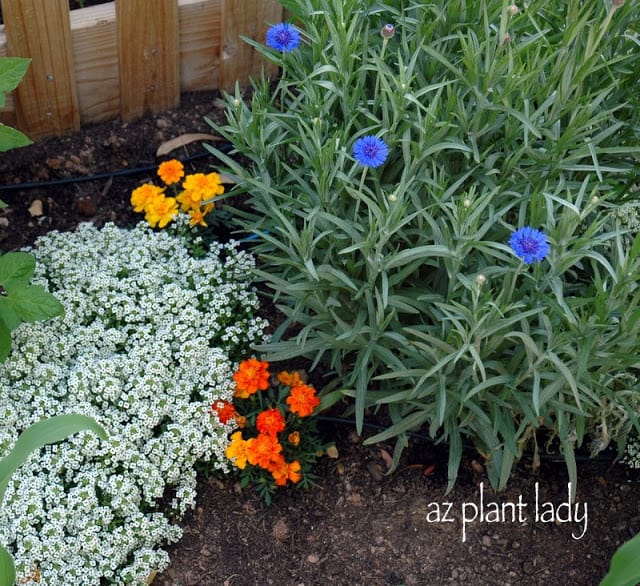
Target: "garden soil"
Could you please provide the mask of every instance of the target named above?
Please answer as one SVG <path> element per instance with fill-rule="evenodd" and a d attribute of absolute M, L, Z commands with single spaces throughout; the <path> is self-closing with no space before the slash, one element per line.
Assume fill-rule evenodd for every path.
<path fill-rule="evenodd" d="M 338 458 L 323 457 L 316 468 L 317 485 L 308 490 L 282 490 L 267 507 L 251 489 L 241 489 L 235 478 L 200 475 L 197 506 L 183 518 L 184 538 L 168 547 L 172 561 L 167 571 L 154 577 L 153 586 L 264 586 L 365 585 L 369 586 L 432 585 L 597 585 L 608 569 L 609 561 L 616 548 L 640 530 L 640 474 L 614 462 L 612 453 L 598 460 L 580 459 L 576 503 L 568 505 L 568 479 L 563 463 L 545 456 L 537 472 L 526 457 L 520 462 L 506 491 L 496 494 L 489 486 L 481 455 L 468 447 L 465 452 L 459 478 L 454 490 L 446 494 L 446 446 L 434 446 L 421 437 L 413 438 L 396 472 L 386 474 L 393 444 L 365 445 L 362 440 L 375 432 L 371 418 L 360 437 L 348 421 L 321 421 L 322 437 L 336 443 Z M 76 134 L 47 140 L 0 156 L 0 196 L 9 206 L 0 212 L 0 249 L 8 251 L 31 245 L 36 237 L 51 230 L 73 230 L 79 222 L 133 224 L 141 218 L 129 205 L 130 191 L 143 182 L 153 180 L 157 148 L 169 140 L 190 133 L 211 133 L 203 117 L 220 119 L 222 112 L 214 92 L 184 95 L 180 108 L 131 123 L 111 122 L 90 126 Z M 197 157 L 187 164 L 188 171 L 209 171 L 215 162 L 197 141 L 171 151 L 171 157 Z M 310 374 L 319 387 L 325 382 L 320 368 Z M 265 309 L 266 316 L 277 321 L 272 309 Z"/>

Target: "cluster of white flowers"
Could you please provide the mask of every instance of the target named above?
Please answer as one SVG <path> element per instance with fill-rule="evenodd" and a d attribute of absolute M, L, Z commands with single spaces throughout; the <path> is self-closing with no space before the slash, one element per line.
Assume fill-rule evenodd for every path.
<path fill-rule="evenodd" d="M 215 246 L 203 258 L 193 259 L 181 240 L 164 232 L 154 232 L 143 224 L 129 231 L 110 224 L 99 230 L 87 223 L 73 233 L 51 233 L 39 240 L 33 252 L 38 266 L 34 281 L 42 283 L 65 305 L 65 315 L 49 321 L 23 325 L 14 332 L 11 356 L 0 367 L 0 457 L 10 451 L 20 431 L 43 417 L 66 413 L 81 413 L 94 417 L 110 434 L 106 442 L 87 431 L 32 455 L 13 477 L 0 510 L 0 542 L 14 555 L 19 583 L 28 583 L 37 573 L 40 583 L 47 586 L 116 584 L 146 584 L 150 574 L 165 569 L 169 559 L 161 544 L 177 540 L 182 532 L 168 517 L 178 517 L 194 504 L 196 480 L 194 462 L 207 459 L 224 471 L 228 428 L 212 425 L 208 409 L 215 400 L 232 400 L 234 365 L 250 353 L 250 345 L 264 341 L 266 322 L 255 315 L 259 301 L 249 284 L 254 259 L 233 244 Z M 167 511 L 161 511 L 160 503 L 168 503 Z"/>

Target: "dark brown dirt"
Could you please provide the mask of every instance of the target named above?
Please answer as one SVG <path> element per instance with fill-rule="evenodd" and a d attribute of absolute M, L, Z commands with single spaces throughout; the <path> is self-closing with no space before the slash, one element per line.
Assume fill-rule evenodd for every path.
<path fill-rule="evenodd" d="M 564 465 L 544 459 L 539 476 L 532 473 L 525 458 L 519 466 L 506 492 L 496 495 L 489 489 L 479 454 L 467 450 L 456 489 L 446 496 L 446 449 L 415 439 L 397 472 L 386 477 L 386 459 L 393 445 L 364 446 L 347 423 L 323 422 L 323 435 L 335 441 L 340 455 L 336 460 L 324 459 L 319 465 L 317 486 L 308 491 L 282 491 L 268 508 L 249 490 L 240 490 L 234 478 L 204 478 L 200 481 L 198 506 L 184 518 L 185 538 L 170 548 L 172 566 L 154 580 L 154 586 L 222 585 L 226 586 L 409 585 L 596 585 L 606 572 L 614 549 L 640 529 L 640 478 L 638 473 L 606 461 L 580 461 L 578 499 L 568 520 L 567 481 Z M 0 155 L 0 182 L 13 188 L 0 191 L 0 197 L 10 205 L 0 212 L 0 248 L 7 251 L 31 244 L 38 235 L 52 229 L 71 230 L 81 221 L 130 225 L 141 218 L 130 210 L 129 195 L 134 186 L 153 178 L 158 145 L 184 133 L 211 131 L 202 118 L 221 116 L 214 93 L 184 95 L 181 108 L 125 125 L 117 121 L 89 127 L 76 135 L 47 140 L 33 146 Z M 53 185 L 45 183 L 115 172 L 117 176 Z M 201 145 L 194 143 L 172 154 L 181 158 L 203 152 Z M 190 162 L 191 170 L 209 170 L 214 162 L 210 157 Z M 471 518 L 477 508 L 477 520 L 463 524 L 463 514 Z M 127 175 L 118 172 L 143 167 L 142 171 Z M 26 188 L 23 184 L 34 182 L 40 185 Z"/>

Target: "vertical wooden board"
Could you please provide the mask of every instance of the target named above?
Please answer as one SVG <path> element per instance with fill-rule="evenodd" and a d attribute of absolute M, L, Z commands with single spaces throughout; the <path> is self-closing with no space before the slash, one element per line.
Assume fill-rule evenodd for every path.
<path fill-rule="evenodd" d="M 105 4 L 71 11 L 71 24 L 73 55 L 74 57 L 80 120 L 82 124 L 99 122 L 120 117 L 120 86 L 115 8 L 115 2 Z"/>
<path fill-rule="evenodd" d="M 178 32 L 178 11 L 177 0 L 116 0 L 116 14 L 121 95 L 121 114 L 123 121 L 131 120 L 150 112 L 159 112 L 177 106 L 180 99 L 180 86 Z"/>
<path fill-rule="evenodd" d="M 7 43 L 7 53 L 11 56 L 31 57 L 32 61 L 27 74 L 16 90 L 16 126 L 33 139 L 79 130 L 80 126 L 71 43 L 68 0 L 1 0 Z"/>
<path fill-rule="evenodd" d="M 241 35 L 261 42 L 265 41 L 267 31 L 269 27 L 282 21 L 283 17 L 283 9 L 277 0 L 223 0 L 224 16 L 223 44 L 222 53 L 220 88 L 231 92 L 237 80 L 241 85 L 246 85 L 250 77 L 259 75 L 263 67 L 266 74 L 273 74 L 278 70 L 258 54 L 253 48 L 240 38 Z"/>
<path fill-rule="evenodd" d="M 222 42 L 222 0 L 179 0 L 179 24 L 181 84 L 181 92 L 217 89 L 220 85 L 220 58 Z"/>

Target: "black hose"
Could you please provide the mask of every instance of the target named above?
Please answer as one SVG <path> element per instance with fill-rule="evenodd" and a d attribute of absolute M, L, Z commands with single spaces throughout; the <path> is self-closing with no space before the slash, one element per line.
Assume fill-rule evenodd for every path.
<path fill-rule="evenodd" d="M 61 179 L 37 182 L 33 182 L 5 185 L 0 185 L 0 191 L 26 190 L 74 184 L 83 182 L 94 181 L 117 177 L 147 173 L 156 170 L 158 165 L 154 164 L 127 169 L 121 169 L 116 171 L 100 173 L 87 176 L 70 177 Z M 209 151 L 194 154 L 179 160 L 183 163 L 186 163 L 207 157 L 214 157 Z M 231 145 L 224 145 L 218 149 L 225 152 L 231 149 Z"/>

